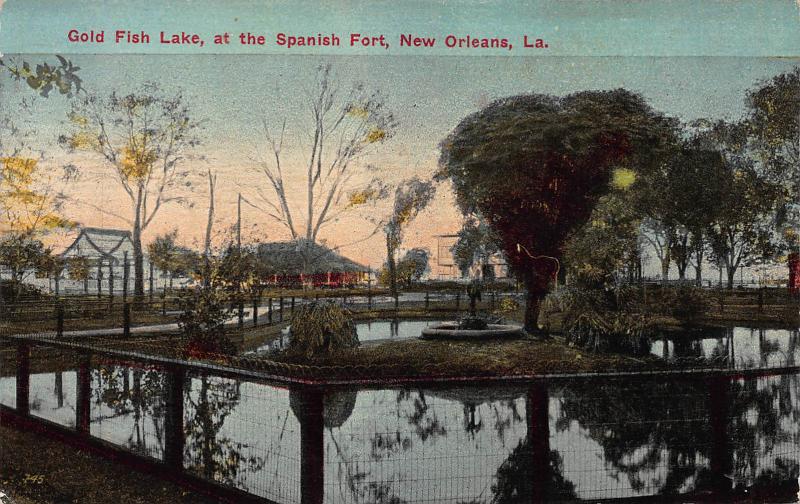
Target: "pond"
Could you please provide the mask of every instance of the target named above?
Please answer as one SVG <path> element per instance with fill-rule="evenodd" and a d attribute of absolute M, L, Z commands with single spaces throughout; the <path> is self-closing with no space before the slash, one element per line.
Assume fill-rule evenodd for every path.
<path fill-rule="evenodd" d="M 690 333 L 665 334 L 664 338 L 653 340 L 650 350 L 651 354 L 670 360 L 685 360 L 723 362 L 737 369 L 746 369 L 770 367 L 793 366 L 800 361 L 800 332 L 796 329 L 777 329 L 742 327 L 738 326 L 722 328 L 707 328 Z"/>
<path fill-rule="evenodd" d="M 423 328 L 446 321 L 441 319 L 435 320 L 403 320 L 393 319 L 391 320 L 379 320 L 360 322 L 356 322 L 356 329 L 360 343 L 378 343 L 419 337 Z M 281 333 L 280 337 L 246 353 L 249 354 L 266 353 L 285 349 L 289 342 L 289 329 L 285 328 Z"/>
<path fill-rule="evenodd" d="M 334 503 L 517 503 L 521 495 L 550 500 L 594 500 L 669 495 L 689 495 L 717 491 L 727 481 L 739 492 L 777 491 L 784 498 L 796 494 L 800 460 L 800 376 L 796 374 L 711 380 L 707 378 L 566 379 L 509 386 L 462 385 L 373 389 L 335 388 L 315 392 L 267 383 L 188 373 L 180 388 L 181 409 L 170 409 L 170 374 L 152 366 L 129 365 L 95 358 L 90 367 L 90 435 L 159 461 L 165 457 L 167 418 L 171 411 L 182 412 L 182 465 L 188 472 L 281 503 L 319 502 Z M 77 372 L 73 368 L 30 375 L 30 414 L 69 427 L 75 426 Z M 13 404 L 14 377 L 0 378 L 0 403 Z"/>

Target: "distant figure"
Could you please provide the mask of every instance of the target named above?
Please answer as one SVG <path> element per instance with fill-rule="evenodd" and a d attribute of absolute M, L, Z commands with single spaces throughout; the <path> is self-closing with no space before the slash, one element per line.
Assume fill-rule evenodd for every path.
<path fill-rule="evenodd" d="M 476 316 L 476 303 L 481 300 L 481 286 L 479 280 L 473 280 L 467 287 L 466 291 L 470 299 L 470 316 Z"/>

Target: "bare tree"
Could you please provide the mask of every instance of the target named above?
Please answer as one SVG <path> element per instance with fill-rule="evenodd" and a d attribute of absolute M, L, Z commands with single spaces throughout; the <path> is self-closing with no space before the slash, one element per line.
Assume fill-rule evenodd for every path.
<path fill-rule="evenodd" d="M 374 146 L 382 143 L 392 136 L 396 125 L 393 115 L 385 110 L 381 97 L 377 92 L 367 92 L 362 84 L 354 84 L 347 92 L 341 92 L 333 77 L 331 64 L 325 64 L 318 69 L 314 89 L 308 100 L 311 123 L 311 143 L 306 147 L 307 164 L 305 168 L 305 209 L 302 213 L 305 230 L 295 217 L 292 204 L 287 195 L 286 172 L 294 169 L 283 164 L 286 141 L 286 120 L 282 121 L 278 134 L 272 133 L 267 117 L 262 122 L 266 149 L 258 154 L 258 172 L 266 178 L 267 186 L 254 188 L 259 198 L 258 203 L 248 202 L 286 228 L 292 240 L 303 239 L 310 243 L 317 242 L 320 230 L 354 206 L 347 201 L 353 190 L 352 177 L 369 169 L 367 164 L 359 162 L 362 157 L 372 151 Z"/>
<path fill-rule="evenodd" d="M 192 118 L 188 107 L 181 93 L 170 96 L 165 95 L 156 84 L 146 84 L 134 93 L 122 96 L 113 91 L 108 97 L 88 95 L 75 100 L 69 118 L 72 124 L 72 131 L 61 138 L 61 143 L 71 151 L 82 150 L 95 153 L 104 163 L 104 170 L 97 175 L 104 178 L 111 177 L 126 193 L 131 203 L 129 218 L 90 202 L 82 202 L 98 211 L 122 219 L 131 226 L 135 269 L 134 294 L 140 296 L 144 291 L 143 255 L 141 235 L 164 205 L 185 200 L 180 191 L 192 185 L 188 178 L 189 172 L 179 168 L 187 153 L 199 143 L 197 132 L 199 123 Z"/>

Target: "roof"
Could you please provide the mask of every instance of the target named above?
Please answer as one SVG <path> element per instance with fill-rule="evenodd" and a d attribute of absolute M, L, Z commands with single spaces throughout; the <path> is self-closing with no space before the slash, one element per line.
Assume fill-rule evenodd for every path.
<path fill-rule="evenodd" d="M 367 267 L 349 259 L 341 255 L 329 248 L 317 243 L 305 240 L 265 243 L 258 244 L 257 253 L 260 260 L 276 273 L 287 274 L 338 272 L 358 272 L 367 271 Z M 310 267 L 311 271 L 304 271 L 306 262 Z"/>
<path fill-rule="evenodd" d="M 109 236 L 126 237 L 130 238 L 131 234 L 130 231 L 122 230 L 101 228 L 91 227 L 84 227 L 80 230 L 88 234 L 103 236 Z"/>
<path fill-rule="evenodd" d="M 78 235 L 70 246 L 67 247 L 61 254 L 62 256 L 66 254 L 80 243 L 81 238 L 85 238 L 86 243 L 93 249 L 102 256 L 113 257 L 113 255 L 126 240 L 131 242 L 131 235 L 129 231 L 113 229 L 87 227 L 81 229 Z"/>

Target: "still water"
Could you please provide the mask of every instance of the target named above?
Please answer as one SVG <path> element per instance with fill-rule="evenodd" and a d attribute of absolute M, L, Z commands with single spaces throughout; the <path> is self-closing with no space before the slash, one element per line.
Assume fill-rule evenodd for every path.
<path fill-rule="evenodd" d="M 418 338 L 421 334 L 422 329 L 431 325 L 440 323 L 446 320 L 381 320 L 356 323 L 356 330 L 361 343 L 368 344 L 414 338 Z M 280 337 L 247 353 L 252 354 L 258 353 L 262 354 L 285 349 L 289 342 L 289 328 L 285 328 L 282 332 Z"/>
<path fill-rule="evenodd" d="M 186 377 L 182 390 L 184 468 L 197 475 L 281 503 L 300 503 L 302 471 L 320 471 L 323 503 L 518 503 L 538 494 L 550 501 L 589 501 L 632 497 L 696 495 L 719 490 L 720 474 L 739 495 L 760 495 L 760 501 L 790 500 L 796 495 L 800 464 L 800 375 L 790 374 L 711 381 L 705 378 L 552 380 L 542 385 L 429 387 L 370 389 L 337 388 L 324 391 L 321 417 L 309 414 L 307 391 L 272 384 L 193 374 Z M 90 435 L 158 460 L 164 457 L 168 375 L 159 368 L 95 359 L 91 367 Z M 31 375 L 30 407 L 32 415 L 70 427 L 75 425 L 77 372 L 69 367 Z M 776 353 L 791 359 L 798 352 L 796 331 L 733 330 L 726 337 L 744 362 L 773 364 Z M 692 352 L 713 355 L 725 346 L 716 333 L 689 346 Z M 14 377 L 0 378 L 0 403 L 14 405 Z M 302 444 L 302 434 L 315 426 L 322 432 L 317 445 Z M 684 351 L 684 343 L 667 342 L 669 355 Z M 318 455 L 322 463 L 308 465 Z"/>

